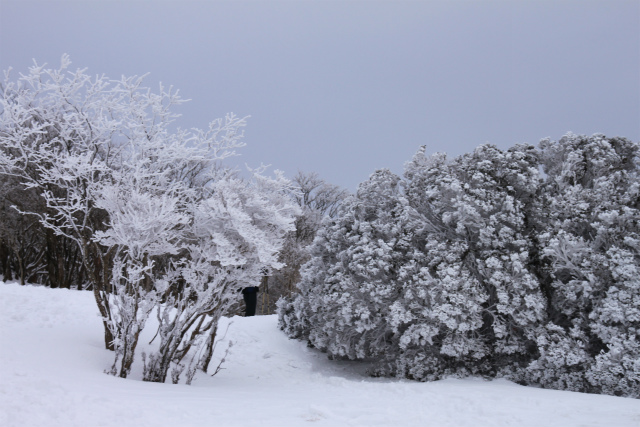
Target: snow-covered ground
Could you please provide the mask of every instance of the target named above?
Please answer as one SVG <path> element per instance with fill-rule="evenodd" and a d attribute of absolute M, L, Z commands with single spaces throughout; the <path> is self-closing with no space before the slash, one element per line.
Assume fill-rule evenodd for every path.
<path fill-rule="evenodd" d="M 640 400 L 522 387 L 504 380 L 486 381 L 480 379 L 448 380 L 429 383 L 369 378 L 360 374 L 362 365 L 352 362 L 333 362 L 303 343 L 287 339 L 277 328 L 275 316 L 224 319 L 223 329 L 231 322 L 227 335 L 217 347 L 218 361 L 231 339 L 233 344 L 222 370 L 214 378 L 198 373 L 192 386 L 141 382 L 139 356 L 131 379 L 122 380 L 102 373 L 112 364 L 112 353 L 103 349 L 102 327 L 91 293 L 0 283 L 0 426 L 306 426 L 640 426 Z M 142 350 L 153 334 L 150 324 L 141 341 Z"/>

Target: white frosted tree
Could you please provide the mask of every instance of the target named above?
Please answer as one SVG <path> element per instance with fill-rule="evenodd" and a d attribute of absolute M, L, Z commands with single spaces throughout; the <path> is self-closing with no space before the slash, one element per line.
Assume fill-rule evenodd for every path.
<path fill-rule="evenodd" d="M 638 160 L 639 145 L 623 138 L 609 138 L 599 134 L 588 136 L 568 134 L 558 141 L 542 140 L 540 147 L 545 172 L 547 176 L 544 202 L 549 219 L 548 228 L 539 238 L 549 278 L 550 321 L 538 340 L 540 357 L 524 371 L 525 379 L 548 387 L 640 397 L 640 356 L 638 344 L 640 325 L 640 283 L 637 278 L 640 267 L 639 191 Z"/>
<path fill-rule="evenodd" d="M 334 219 L 327 217 L 311 248 L 312 259 L 305 265 L 299 287 L 301 293 L 289 304 L 280 304 L 280 325 L 289 335 L 305 336 L 313 346 L 326 351 L 333 357 L 345 357 L 351 359 L 362 359 L 383 356 L 392 344 L 390 340 L 391 334 L 386 321 L 390 304 L 396 298 L 398 277 L 404 273 L 407 251 L 412 251 L 411 234 L 404 225 L 411 216 L 399 186 L 400 178 L 386 170 L 379 170 L 359 186 L 357 194 L 346 199 Z M 304 325 L 299 324 L 303 318 Z"/>
<path fill-rule="evenodd" d="M 211 122 L 208 130 L 173 130 L 174 107 L 182 102 L 175 91 L 161 87 L 158 94 L 142 86 L 143 79 L 135 77 L 112 81 L 103 76 L 91 78 L 83 70 L 69 71 L 70 60 L 65 56 L 59 69 L 54 70 L 35 65 L 14 83 L 7 72 L 3 86 L 0 122 L 0 173 L 19 178 L 23 186 L 39 193 L 48 210 L 22 213 L 36 216 L 44 227 L 77 243 L 105 325 L 105 344 L 116 351 L 112 374 L 127 377 L 133 363 L 139 334 L 155 308 L 160 323 L 158 352 L 150 353 L 144 379 L 163 382 L 172 363 L 179 374 L 182 359 L 193 346 L 196 351 L 194 366 L 206 369 L 209 362 L 218 320 L 238 296 L 234 287 L 253 282 L 263 268 L 281 268 L 278 258 L 286 232 L 290 232 L 299 209 L 289 198 L 290 184 L 279 172 L 271 179 L 258 170 L 251 181 L 241 180 L 220 162 L 244 145 L 241 132 L 246 120 L 231 115 Z"/>
<path fill-rule="evenodd" d="M 493 375 L 516 360 L 529 358 L 535 327 L 544 317 L 546 304 L 536 277 L 528 268 L 531 261 L 531 208 L 538 185 L 537 160 L 532 146 L 516 146 L 505 152 L 488 144 L 449 162 L 444 155 L 425 156 L 423 149 L 406 165 L 407 195 L 410 204 L 421 216 L 423 234 L 421 246 L 424 252 L 426 268 L 422 270 L 420 280 L 409 282 L 403 289 L 404 296 L 394 303 L 393 326 L 402 334 L 400 341 L 403 351 L 397 361 L 397 372 L 418 379 L 434 379 L 446 375 L 484 374 Z"/>
<path fill-rule="evenodd" d="M 31 189 L 39 195 L 45 208 L 23 212 L 35 216 L 46 229 L 73 242 L 77 246 L 100 312 L 105 322 L 105 346 L 113 349 L 113 337 L 107 323 L 111 317 L 106 294 L 112 254 L 109 249 L 98 245 L 93 239 L 93 232 L 103 228 L 104 212 L 97 208 L 89 195 L 92 187 L 109 176 L 110 165 L 117 159 L 122 140 L 118 136 L 119 118 L 123 109 L 122 93 L 118 85 L 101 76 L 91 77 L 82 70 L 70 71 L 70 59 L 64 55 L 59 69 L 49 69 L 36 64 L 14 82 L 9 71 L 5 72 L 0 101 L 0 173 L 17 178 L 24 188 Z"/>
<path fill-rule="evenodd" d="M 530 265 L 535 259 L 532 239 L 536 229 L 536 194 L 539 187 L 538 160 L 533 146 L 517 146 L 505 152 L 491 146 L 481 146 L 472 153 L 449 161 L 442 155 L 426 156 L 423 149 L 406 165 L 404 181 L 382 170 L 360 186 L 356 196 L 346 200 L 336 218 L 325 222 L 313 246 L 311 260 L 304 268 L 300 297 L 281 309 L 281 325 L 288 335 L 307 338 L 313 345 L 335 355 L 356 358 L 377 358 L 374 374 L 403 376 L 426 381 L 449 375 L 494 375 L 516 363 L 524 363 L 534 358 L 535 330 L 545 317 L 546 300 Z"/>
<path fill-rule="evenodd" d="M 265 312 L 271 312 L 279 298 L 290 300 L 297 291 L 296 284 L 301 280 L 300 267 L 310 259 L 310 248 L 324 217 L 335 217 L 342 202 L 349 194 L 347 190 L 326 182 L 316 173 L 305 173 L 299 171 L 292 179 L 293 188 L 290 194 L 292 198 L 300 208 L 301 212 L 296 218 L 295 229 L 287 234 L 285 243 L 280 255 L 280 260 L 285 266 L 278 270 L 272 270 L 266 283 L 267 288 L 262 290 L 263 299 L 267 291 L 270 303 L 260 305 L 266 308 Z"/>
<path fill-rule="evenodd" d="M 254 179 L 250 181 L 229 177 L 217 181 L 208 187 L 204 197 L 189 208 L 189 226 L 185 228 L 184 251 L 178 259 L 170 265 L 166 281 L 171 284 L 162 296 L 164 304 L 157 307 L 157 314 L 160 325 L 158 331 L 159 351 L 150 355 L 145 380 L 164 382 L 171 362 L 175 367 L 172 375 L 174 382 L 185 365 L 180 363 L 190 349 L 195 349 L 186 373 L 189 382 L 196 368 L 207 370 L 211 359 L 220 317 L 229 314 L 229 310 L 238 297 L 238 289 L 251 284 L 258 284 L 265 270 L 282 268 L 278 258 L 286 234 L 292 230 L 295 216 L 299 211 L 287 196 L 290 183 L 279 173 L 273 179 L 255 173 Z"/>

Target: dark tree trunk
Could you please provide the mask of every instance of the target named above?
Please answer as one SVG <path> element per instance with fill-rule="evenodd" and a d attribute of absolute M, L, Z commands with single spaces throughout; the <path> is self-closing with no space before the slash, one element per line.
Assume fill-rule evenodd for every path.
<path fill-rule="evenodd" d="M 114 336 L 109 327 L 107 321 L 111 319 L 110 308 L 108 298 L 108 285 L 110 278 L 110 270 L 112 256 L 111 252 L 103 253 L 95 243 L 89 243 L 85 242 L 82 248 L 82 263 L 92 288 L 94 296 L 98 309 L 103 320 L 105 343 L 105 348 L 112 351 L 114 350 Z"/>
<path fill-rule="evenodd" d="M 134 360 L 135 352 L 139 336 L 140 331 L 139 331 L 129 336 L 128 332 L 125 336 L 123 356 L 121 364 L 120 372 L 119 376 L 122 378 L 127 378 L 132 366 Z"/>
<path fill-rule="evenodd" d="M 213 354 L 214 346 L 217 333 L 217 319 L 213 319 L 211 326 L 211 330 L 205 344 L 204 353 L 202 359 L 197 367 L 207 373 Z"/>

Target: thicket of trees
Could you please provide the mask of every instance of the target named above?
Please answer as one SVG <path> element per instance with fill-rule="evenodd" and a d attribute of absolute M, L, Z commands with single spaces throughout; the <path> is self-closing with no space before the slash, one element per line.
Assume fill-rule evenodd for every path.
<path fill-rule="evenodd" d="M 289 336 L 303 339 L 331 356 L 374 361 L 373 374 L 432 380 L 452 375 L 502 376 L 524 384 L 560 389 L 640 397 L 640 217 L 639 145 L 626 139 L 568 134 L 558 141 L 542 140 L 538 147 L 519 144 L 505 151 L 486 144 L 472 152 L 450 160 L 443 154 L 426 155 L 424 147 L 407 163 L 403 178 L 381 169 L 359 186 L 357 193 L 344 201 L 335 217 L 325 219 L 310 250 L 312 256 L 302 269 L 299 293 L 279 303 L 279 325 Z"/>
<path fill-rule="evenodd" d="M 68 57 L 63 57 L 59 70 L 36 65 L 15 80 L 6 72 L 0 97 L 0 186 L 1 196 L 0 261 L 5 280 L 17 276 L 22 282 L 37 281 L 56 287 L 91 288 L 104 323 L 105 346 L 116 353 L 111 373 L 125 378 L 131 370 L 139 335 L 150 315 L 158 318 L 157 351 L 144 356 L 144 380 L 164 382 L 168 376 L 176 383 L 184 372 L 188 384 L 198 368 L 207 371 L 215 341 L 218 319 L 229 312 L 240 299 L 239 288 L 259 284 L 264 273 L 283 268 L 279 253 L 302 210 L 291 196 L 296 187 L 279 173 L 267 178 L 261 170 L 253 171 L 252 179 L 243 179 L 221 162 L 243 146 L 242 135 L 245 120 L 232 115 L 211 122 L 207 130 L 173 130 L 174 107 L 183 102 L 175 91 L 161 87 L 157 94 L 142 85 L 143 78 L 134 77 L 113 81 L 103 76 L 90 77 L 84 70 L 71 71 Z"/>

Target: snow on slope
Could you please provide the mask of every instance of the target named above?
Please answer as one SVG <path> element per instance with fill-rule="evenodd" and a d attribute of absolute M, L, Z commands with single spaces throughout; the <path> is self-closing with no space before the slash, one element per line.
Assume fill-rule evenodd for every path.
<path fill-rule="evenodd" d="M 112 364 L 112 354 L 103 349 L 102 327 L 91 293 L 0 283 L 0 426 L 306 426 L 640 426 L 640 400 L 523 387 L 503 380 L 491 381 L 472 379 L 418 383 L 402 380 L 368 378 L 362 375 L 363 365 L 353 362 L 335 362 L 301 342 L 289 340 L 277 329 L 275 316 L 224 319 L 223 329 L 231 322 L 226 336 L 217 347 L 218 361 L 230 340 L 234 342 L 221 372 L 214 377 L 199 373 L 192 386 L 141 382 L 139 356 L 131 379 L 119 379 L 102 373 Z M 143 350 L 154 333 L 150 324 L 140 343 Z"/>

